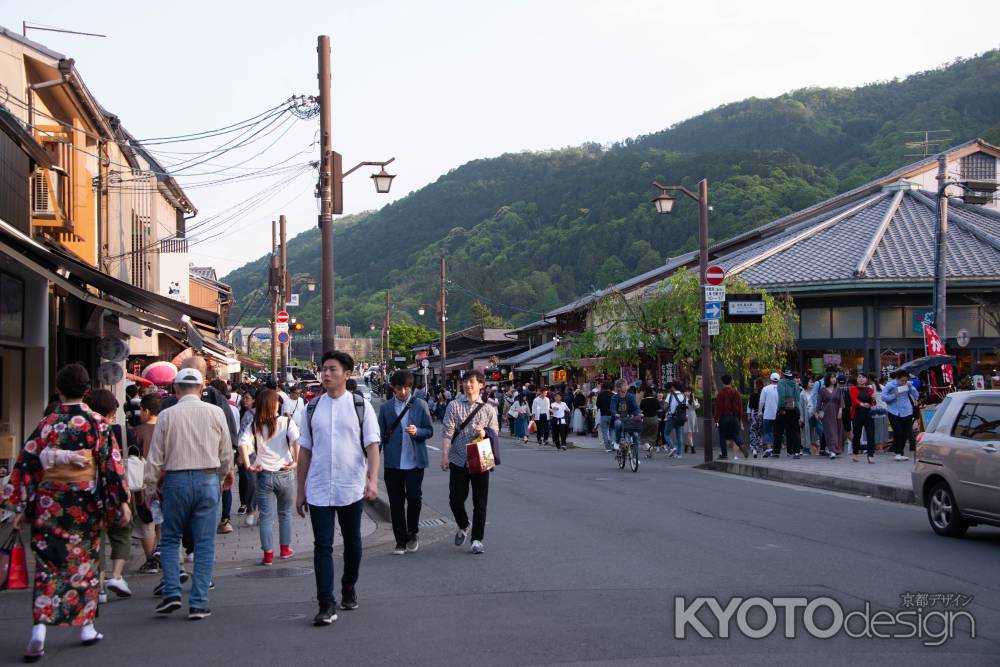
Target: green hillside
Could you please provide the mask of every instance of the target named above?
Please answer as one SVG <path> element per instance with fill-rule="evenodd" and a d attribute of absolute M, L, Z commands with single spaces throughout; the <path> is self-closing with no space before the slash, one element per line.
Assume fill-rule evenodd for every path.
<path fill-rule="evenodd" d="M 337 321 L 359 331 L 382 318 L 385 288 L 392 289 L 397 319 L 417 320 L 417 304 L 436 301 L 438 256 L 448 256 L 450 329 L 472 323 L 472 303 L 478 299 L 515 324 L 536 320 L 541 313 L 593 290 L 659 265 L 667 258 L 696 247 L 696 208 L 682 201 L 672 216 L 657 216 L 650 203 L 653 180 L 694 186 L 703 176 L 710 179 L 711 237 L 720 240 L 813 204 L 912 161 L 904 145 L 908 131 L 948 129 L 950 145 L 979 136 L 1000 143 L 1000 51 L 995 51 L 902 79 L 850 89 L 804 89 L 771 99 L 751 99 L 719 107 L 659 132 L 607 146 L 592 144 L 541 153 L 519 153 L 472 161 L 444 175 L 435 182 L 374 213 L 346 218 L 337 228 L 335 248 Z M 224 276 L 236 293 L 235 317 L 245 312 L 243 323 L 262 320 L 266 306 L 255 315 L 254 291 L 267 282 L 265 257 Z M 319 275 L 319 235 L 315 228 L 289 241 L 289 271 Z M 319 331 L 319 292 L 305 296 L 299 316 L 311 331 Z M 421 321 L 433 327 L 433 310 Z"/>

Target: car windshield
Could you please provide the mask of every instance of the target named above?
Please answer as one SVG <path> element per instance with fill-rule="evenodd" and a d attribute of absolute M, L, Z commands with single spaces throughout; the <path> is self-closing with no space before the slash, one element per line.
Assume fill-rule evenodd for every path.
<path fill-rule="evenodd" d="M 953 397 L 949 395 L 945 397 L 941 404 L 938 405 L 934 415 L 927 427 L 927 432 L 935 432 L 937 427 L 948 408 Z"/>

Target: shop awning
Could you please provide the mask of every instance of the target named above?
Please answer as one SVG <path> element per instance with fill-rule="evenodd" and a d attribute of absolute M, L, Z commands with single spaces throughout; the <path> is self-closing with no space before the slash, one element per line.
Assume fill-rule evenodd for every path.
<path fill-rule="evenodd" d="M 206 337 L 204 341 L 205 344 L 203 350 L 206 355 L 212 359 L 214 363 L 218 364 L 225 368 L 227 374 L 232 374 L 241 372 L 242 368 L 241 363 L 236 352 L 217 339 Z"/>
<path fill-rule="evenodd" d="M 237 357 L 241 364 L 249 368 L 257 369 L 261 369 L 268 368 L 266 364 L 259 362 L 247 356 L 242 354 L 238 354 Z"/>
<path fill-rule="evenodd" d="M 528 363 L 546 353 L 551 353 L 555 348 L 555 341 L 548 342 L 507 358 L 501 359 L 499 363 L 502 366 L 510 366 L 517 367 L 518 365 Z"/>
<path fill-rule="evenodd" d="M 551 364 L 553 359 L 554 351 L 550 351 L 535 358 L 526 363 L 517 366 L 512 369 L 516 372 L 527 372 L 541 370 L 542 368 Z"/>
<path fill-rule="evenodd" d="M 0 219 L 0 251 L 38 275 L 57 285 L 80 300 L 160 331 L 192 339 L 200 337 L 194 327 L 217 332 L 219 319 L 216 313 L 189 305 L 139 288 L 102 273 L 57 249 L 44 246 Z M 98 297 L 86 289 L 88 285 L 108 295 L 108 298 Z"/>
<path fill-rule="evenodd" d="M 471 364 L 475 356 L 464 356 L 453 360 L 446 360 L 446 370 L 457 370 L 471 368 Z"/>

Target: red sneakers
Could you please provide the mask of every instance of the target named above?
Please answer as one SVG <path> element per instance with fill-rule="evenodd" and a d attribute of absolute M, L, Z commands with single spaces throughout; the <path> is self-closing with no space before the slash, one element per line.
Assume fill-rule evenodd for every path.
<path fill-rule="evenodd" d="M 288 545 L 281 545 L 280 550 L 280 559 L 289 559 L 293 557 L 295 553 L 293 549 Z"/>
<path fill-rule="evenodd" d="M 261 566 L 262 565 L 268 566 L 273 564 L 274 554 L 273 550 L 263 551 L 263 558 L 261 562 Z"/>

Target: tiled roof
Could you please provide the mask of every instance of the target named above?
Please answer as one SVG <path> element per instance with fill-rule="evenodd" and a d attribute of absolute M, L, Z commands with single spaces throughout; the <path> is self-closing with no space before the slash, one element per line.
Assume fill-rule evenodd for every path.
<path fill-rule="evenodd" d="M 760 287 L 847 283 L 902 283 L 927 282 L 933 279 L 934 239 L 938 216 L 935 198 L 916 190 L 902 190 L 898 206 L 894 206 L 895 193 L 884 193 L 870 199 L 862 206 L 824 227 L 824 223 L 833 220 L 829 214 L 808 219 L 781 234 L 717 260 L 728 269 L 738 269 L 739 276 L 751 285 Z M 951 200 L 949 204 L 949 219 L 947 251 L 947 276 L 953 280 L 1000 280 L 1000 217 L 989 210 Z M 878 239 L 868 263 L 863 262 L 868 246 Z M 878 238 L 878 232 L 884 223 L 884 234 Z M 863 265 L 865 270 L 859 275 L 856 270 Z M 767 252 L 786 244 L 773 254 Z"/>

